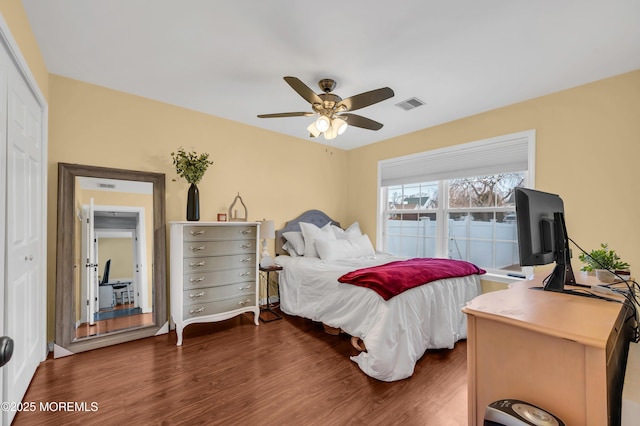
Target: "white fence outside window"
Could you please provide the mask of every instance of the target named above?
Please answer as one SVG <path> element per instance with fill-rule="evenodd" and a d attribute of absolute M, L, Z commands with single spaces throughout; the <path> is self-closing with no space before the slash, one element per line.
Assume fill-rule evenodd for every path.
<path fill-rule="evenodd" d="M 513 271 L 519 270 L 519 263 L 516 222 L 512 221 L 507 222 L 460 220 L 448 220 L 448 250 L 449 258 L 466 260 L 483 268 L 502 269 Z M 435 257 L 436 249 L 436 222 L 426 218 L 418 221 L 388 220 L 386 224 L 387 233 L 386 238 L 388 252 L 402 256 L 411 257 Z"/>

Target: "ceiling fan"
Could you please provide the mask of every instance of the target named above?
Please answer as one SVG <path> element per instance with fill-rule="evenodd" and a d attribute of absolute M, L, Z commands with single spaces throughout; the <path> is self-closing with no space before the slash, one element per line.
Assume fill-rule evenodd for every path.
<path fill-rule="evenodd" d="M 319 115 L 319 118 L 308 127 L 311 137 L 317 137 L 322 133 L 327 140 L 332 139 L 345 131 L 348 125 L 371 130 L 378 130 L 383 127 L 383 124 L 368 118 L 347 112 L 363 108 L 385 100 L 394 96 L 393 90 L 387 87 L 366 92 L 344 99 L 335 94 L 331 93 L 335 88 L 337 83 L 332 79 L 322 79 L 317 83 L 324 93 L 317 94 L 300 80 L 295 77 L 288 76 L 283 79 L 301 96 L 311 104 L 313 112 L 290 112 L 258 115 L 259 118 L 275 118 Z"/>

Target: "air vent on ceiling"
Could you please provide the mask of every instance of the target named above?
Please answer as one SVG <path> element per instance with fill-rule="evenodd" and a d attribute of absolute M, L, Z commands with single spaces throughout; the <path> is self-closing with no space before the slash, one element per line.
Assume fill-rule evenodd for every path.
<path fill-rule="evenodd" d="M 406 111 L 416 108 L 425 104 L 424 102 L 417 98 L 413 97 L 401 102 L 395 105 L 405 110 Z"/>
<path fill-rule="evenodd" d="M 116 187 L 116 185 L 114 184 L 102 183 L 98 183 L 98 187 L 100 188 L 109 189 L 115 189 Z"/>

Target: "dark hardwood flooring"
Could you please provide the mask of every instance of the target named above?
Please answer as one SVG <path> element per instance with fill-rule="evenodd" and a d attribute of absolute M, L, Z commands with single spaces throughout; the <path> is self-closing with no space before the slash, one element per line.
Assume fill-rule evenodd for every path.
<path fill-rule="evenodd" d="M 245 314 L 223 322 L 191 325 L 185 329 L 183 346 L 177 348 L 175 332 L 56 359 L 48 359 L 40 365 L 24 399 L 24 403 L 35 402 L 36 411 L 17 413 L 13 425 L 28 425 L 237 425 L 467 425 L 466 341 L 458 342 L 453 350 L 431 350 L 418 362 L 413 377 L 392 383 L 382 382 L 366 376 L 348 356 L 357 354 L 346 335 L 334 336 L 325 333 L 321 324 L 285 315 L 283 320 L 253 325 L 253 314 Z M 49 410 L 40 409 L 40 404 L 52 403 Z M 73 411 L 60 411 L 70 402 Z"/>

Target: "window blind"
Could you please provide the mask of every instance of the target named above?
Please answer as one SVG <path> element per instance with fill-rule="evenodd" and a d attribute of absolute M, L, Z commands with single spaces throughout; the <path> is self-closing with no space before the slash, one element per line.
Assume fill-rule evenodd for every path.
<path fill-rule="evenodd" d="M 509 172 L 527 171 L 529 166 L 529 151 L 533 152 L 535 140 L 535 131 L 532 130 L 498 137 L 410 155 L 378 161 L 381 186 L 385 186 L 423 182 L 429 182 L 447 179 L 495 174 Z"/>

